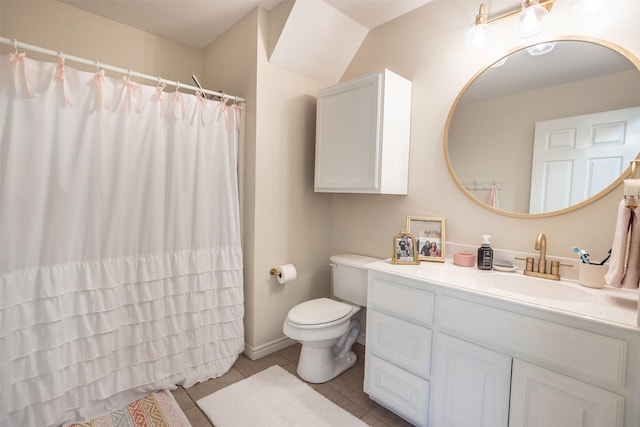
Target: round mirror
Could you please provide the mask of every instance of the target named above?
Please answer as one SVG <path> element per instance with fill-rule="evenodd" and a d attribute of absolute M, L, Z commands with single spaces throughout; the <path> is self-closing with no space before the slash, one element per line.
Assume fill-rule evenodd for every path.
<path fill-rule="evenodd" d="M 599 198 L 617 186 L 628 173 L 629 162 L 640 153 L 640 61 L 624 49 L 604 41 L 571 37 L 546 43 L 540 43 L 512 52 L 475 76 L 461 91 L 450 111 L 444 134 L 444 149 L 448 168 L 457 184 L 465 194 L 484 207 L 506 215 L 522 217 L 548 216 L 568 212 Z"/>

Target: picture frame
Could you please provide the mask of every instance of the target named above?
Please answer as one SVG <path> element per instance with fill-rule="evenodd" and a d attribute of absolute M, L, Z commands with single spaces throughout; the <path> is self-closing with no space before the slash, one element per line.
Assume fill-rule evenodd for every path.
<path fill-rule="evenodd" d="M 407 216 L 406 223 L 405 232 L 415 236 L 417 245 L 418 258 L 420 261 L 445 262 L 445 217 Z"/>
<path fill-rule="evenodd" d="M 417 241 L 415 237 L 409 233 L 402 231 L 394 236 L 393 241 L 393 251 L 392 264 L 400 264 L 415 265 L 420 263 L 417 252 Z"/>

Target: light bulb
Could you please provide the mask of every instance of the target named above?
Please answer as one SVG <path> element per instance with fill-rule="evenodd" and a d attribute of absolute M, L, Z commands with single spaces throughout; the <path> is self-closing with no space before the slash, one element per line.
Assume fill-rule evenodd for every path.
<path fill-rule="evenodd" d="M 476 49 L 483 49 L 488 46 L 488 42 L 490 38 L 490 32 L 488 24 L 484 24 L 474 25 L 467 34 L 466 38 L 466 42 L 467 46 L 472 47 Z"/>
<path fill-rule="evenodd" d="M 531 1 L 523 0 L 523 8 L 517 19 L 516 27 L 516 31 L 520 37 L 525 38 L 534 36 L 542 32 L 544 28 L 544 23 L 548 15 L 548 10 L 539 4 L 538 0 Z"/>

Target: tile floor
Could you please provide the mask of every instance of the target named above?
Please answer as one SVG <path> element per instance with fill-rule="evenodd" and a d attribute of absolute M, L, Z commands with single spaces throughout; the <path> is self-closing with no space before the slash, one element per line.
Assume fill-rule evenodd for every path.
<path fill-rule="evenodd" d="M 212 425 L 195 403 L 199 399 L 276 364 L 295 374 L 301 344 L 295 344 L 282 350 L 254 361 L 241 354 L 231 369 L 221 377 L 197 384 L 189 388 L 179 388 L 172 393 L 188 418 L 193 427 L 211 427 Z M 355 343 L 354 350 L 358 357 L 356 365 L 350 369 L 329 382 L 321 384 L 310 384 L 314 389 L 341 407 L 371 426 L 377 427 L 388 426 L 394 426 L 398 427 L 411 425 L 372 400 L 363 391 L 364 367 L 364 346 Z"/>

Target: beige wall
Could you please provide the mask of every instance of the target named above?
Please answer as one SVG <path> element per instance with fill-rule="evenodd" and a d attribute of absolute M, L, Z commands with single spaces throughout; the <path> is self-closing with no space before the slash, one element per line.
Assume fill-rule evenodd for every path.
<path fill-rule="evenodd" d="M 262 352 L 264 346 L 283 337 L 282 324 L 289 309 L 298 303 L 316 297 L 329 295 L 329 278 L 328 257 L 330 245 L 330 195 L 313 192 L 315 137 L 315 93 L 324 84 L 270 64 L 268 60 L 270 26 L 269 13 L 260 10 L 258 47 L 257 84 L 258 89 L 257 100 L 254 182 L 255 189 L 254 206 L 254 223 L 246 229 L 253 228 L 253 246 L 245 248 L 252 253 L 253 265 L 247 265 L 247 273 L 254 276 L 246 285 L 252 289 L 255 301 L 254 312 L 253 339 L 246 342 L 254 351 Z M 271 268 L 285 263 L 292 263 L 298 268 L 298 279 L 282 286 L 268 273 Z"/>
<path fill-rule="evenodd" d="M 478 245 L 482 234 L 492 234 L 493 247 L 532 252 L 537 232 L 546 232 L 548 239 L 548 254 L 573 257 L 572 246 L 576 244 L 589 250 L 595 259 L 603 258 L 611 245 L 618 204 L 621 198 L 621 189 L 576 212 L 543 219 L 523 219 L 504 216 L 483 209 L 460 192 L 450 176 L 444 160 L 443 131 L 449 110 L 460 89 L 480 70 L 523 43 L 513 36 L 514 19 L 493 23 L 494 45 L 484 52 L 469 51 L 464 44 L 465 35 L 477 12 L 477 3 L 464 0 L 436 0 L 423 7 L 374 30 L 369 35 L 345 74 L 345 79 L 385 67 L 413 81 L 410 179 L 408 196 L 334 195 L 332 213 L 332 252 L 348 251 L 381 257 L 391 257 L 391 238 L 404 224 L 406 215 L 446 216 L 447 241 Z M 581 35 L 604 39 L 624 47 L 636 56 L 640 56 L 640 35 L 635 17 L 640 16 L 640 1 L 614 1 L 600 23 L 580 21 L 573 17 L 573 1 L 555 2 L 546 30 L 540 38 L 551 38 L 555 35 Z"/>
<path fill-rule="evenodd" d="M 286 4 L 284 9 L 274 9 L 274 18 L 265 10 L 257 9 L 208 47 L 204 53 L 205 83 L 211 87 L 221 84 L 234 90 L 247 99 L 247 120 L 243 178 L 245 195 L 244 199 L 245 315 L 245 330 L 246 352 L 253 357 L 259 357 L 288 342 L 283 336 L 282 325 L 288 311 L 298 303 L 316 297 L 329 295 L 329 279 L 328 258 L 330 243 L 330 195 L 313 193 L 313 183 L 315 127 L 315 95 L 322 83 L 272 65 L 267 61 L 272 33 L 271 25 L 279 26 L 291 4 Z M 269 273 L 270 268 L 291 262 L 298 268 L 298 278 L 294 282 L 282 286 Z"/>
<path fill-rule="evenodd" d="M 173 41 L 105 19 L 59 2 L 50 0 L 38 1 L 23 1 L 1 0 L 0 5 L 0 34 L 7 38 L 53 50 L 123 68 L 192 85 L 191 74 L 202 74 L 202 52 Z M 51 57 L 44 57 L 28 52 L 27 57 L 52 61 Z M 13 49 L 3 45 L 1 45 L 2 54 Z M 77 64 L 72 64 L 76 68 L 84 68 Z"/>

